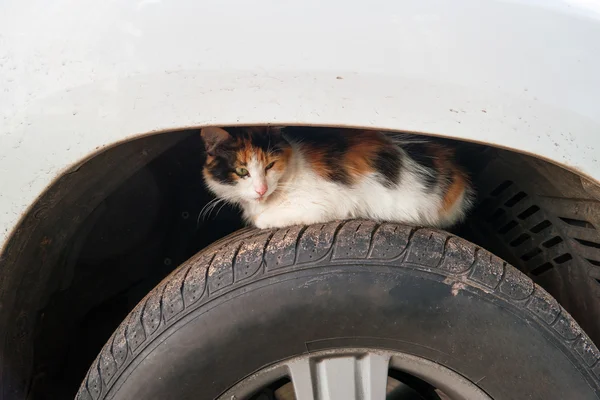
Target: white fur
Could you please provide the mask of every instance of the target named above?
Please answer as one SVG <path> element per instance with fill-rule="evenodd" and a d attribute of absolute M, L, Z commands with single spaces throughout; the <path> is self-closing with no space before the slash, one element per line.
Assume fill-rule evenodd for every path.
<path fill-rule="evenodd" d="M 247 165 L 251 176 L 242 180 L 236 185 L 226 185 L 207 179 L 208 187 L 219 196 L 242 207 L 245 219 L 259 228 L 271 228 L 295 225 L 321 223 L 350 218 L 362 218 L 380 221 L 390 221 L 438 227 L 448 227 L 462 218 L 470 205 L 470 190 L 466 191 L 448 213 L 442 213 L 442 193 L 437 189 L 427 189 L 423 182 L 422 173 L 432 173 L 405 156 L 398 184 L 391 187 L 384 186 L 376 173 L 363 177 L 361 181 L 350 187 L 323 179 L 313 171 L 303 155 L 300 145 L 292 143 L 292 156 L 284 173 L 279 173 L 274 169 L 265 172 L 263 165 L 254 160 Z M 258 201 L 254 186 L 266 181 L 268 189 L 263 201 Z"/>

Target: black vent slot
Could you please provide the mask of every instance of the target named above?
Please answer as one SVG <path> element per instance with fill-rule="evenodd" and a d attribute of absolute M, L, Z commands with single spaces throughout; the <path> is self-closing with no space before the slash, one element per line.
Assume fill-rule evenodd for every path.
<path fill-rule="evenodd" d="M 593 242 L 576 238 L 574 239 L 579 243 L 584 246 L 593 248 L 598 249 L 600 249 L 600 244 L 598 243 Z"/>
<path fill-rule="evenodd" d="M 507 207 L 512 207 L 518 203 L 527 196 L 524 192 L 519 192 L 505 203 L 504 205 Z"/>
<path fill-rule="evenodd" d="M 547 262 L 537 267 L 531 271 L 531 274 L 535 276 L 538 276 L 554 268 L 554 266 L 552 263 L 548 262 Z"/>
<path fill-rule="evenodd" d="M 526 219 L 538 212 L 540 209 L 538 206 L 534 205 L 532 206 L 531 206 L 524 211 L 518 215 L 518 218 L 522 220 Z"/>
<path fill-rule="evenodd" d="M 550 221 L 546 220 L 545 220 L 531 228 L 531 232 L 534 233 L 539 233 L 552 225 Z"/>
<path fill-rule="evenodd" d="M 576 219 L 561 217 L 560 218 L 561 220 L 567 224 L 573 226 L 591 229 L 595 229 L 595 228 L 592 224 L 587 221 Z"/>
<path fill-rule="evenodd" d="M 491 196 L 496 197 L 503 193 L 504 191 L 510 187 L 513 183 L 512 181 L 505 181 L 495 188 L 490 194 Z"/>

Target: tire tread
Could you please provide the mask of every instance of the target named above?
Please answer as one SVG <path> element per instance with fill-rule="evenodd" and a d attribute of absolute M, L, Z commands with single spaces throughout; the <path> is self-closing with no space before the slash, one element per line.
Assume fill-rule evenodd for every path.
<path fill-rule="evenodd" d="M 77 399 L 100 399 L 105 395 L 132 359 L 158 334 L 196 308 L 225 292 L 228 288 L 284 272 L 292 267 L 305 269 L 319 266 L 325 263 L 342 265 L 358 258 L 373 264 L 395 261 L 413 268 L 436 273 L 446 277 L 445 282 L 458 282 L 501 298 L 528 313 L 560 338 L 569 351 L 590 367 L 598 384 L 600 380 L 600 352 L 572 318 L 553 297 L 515 268 L 480 247 L 445 232 L 433 229 L 412 227 L 391 223 L 378 224 L 371 221 L 351 220 L 318 225 L 293 227 L 275 230 L 245 230 L 215 243 L 197 254 L 167 277 L 141 301 L 113 334 L 92 365 L 78 392 Z"/>

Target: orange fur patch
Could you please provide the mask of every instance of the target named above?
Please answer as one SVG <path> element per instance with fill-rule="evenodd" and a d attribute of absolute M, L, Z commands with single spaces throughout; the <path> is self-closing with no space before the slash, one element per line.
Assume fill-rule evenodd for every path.
<path fill-rule="evenodd" d="M 456 170 L 452 177 L 452 183 L 449 185 L 443 198 L 442 207 L 442 212 L 447 213 L 451 211 L 454 206 L 464 193 L 467 185 L 467 181 L 462 172 Z"/>
<path fill-rule="evenodd" d="M 325 160 L 326 152 L 325 150 L 316 148 L 304 148 L 305 155 L 309 162 L 311 166 L 317 174 L 325 178 L 331 173 L 333 172 L 327 164 Z"/>
<path fill-rule="evenodd" d="M 431 143 L 426 146 L 427 155 L 432 157 L 434 167 L 439 173 L 440 177 L 446 177 L 454 172 L 454 163 L 453 156 L 454 158 L 454 153 L 453 149 L 434 143 Z"/>
<path fill-rule="evenodd" d="M 350 148 L 345 157 L 345 163 L 351 176 L 355 179 L 365 175 L 374 171 L 372 163 L 380 149 L 389 144 L 381 135 L 380 133 L 373 131 L 358 131 L 350 139 Z"/>
<path fill-rule="evenodd" d="M 260 148 L 253 146 L 249 139 L 239 139 L 239 144 L 240 148 L 236 153 L 236 157 L 237 163 L 241 166 L 246 166 L 252 157 L 256 157 L 257 161 L 261 162 L 265 167 L 272 162 L 275 162 L 273 168 L 277 170 L 282 171 L 286 166 L 292 154 L 291 148 L 287 147 L 280 153 L 269 153 Z M 257 131 L 252 134 L 264 134 L 264 132 Z"/>
<path fill-rule="evenodd" d="M 468 184 L 468 181 L 465 175 L 456 165 L 454 159 L 454 149 L 436 143 L 432 143 L 427 146 L 428 155 L 432 157 L 434 166 L 438 173 L 439 183 L 444 184 L 444 181 L 450 181 L 445 188 L 445 193 L 443 197 L 441 209 L 441 213 L 449 213 L 459 200 L 464 193 Z"/>
<path fill-rule="evenodd" d="M 275 163 L 273 169 L 279 172 L 283 172 L 287 165 L 292 155 L 292 151 L 290 147 L 285 147 L 281 153 L 271 156 L 268 160 L 267 164 L 274 161 Z"/>
<path fill-rule="evenodd" d="M 315 172 L 326 179 L 337 172 L 331 169 L 335 168 L 344 168 L 353 184 L 358 179 L 363 176 L 374 171 L 373 162 L 381 148 L 390 145 L 386 138 L 376 131 L 362 130 L 347 130 L 344 135 L 348 144 L 348 148 L 337 165 L 333 165 L 325 159 L 332 150 L 327 148 L 312 147 L 304 146 L 304 153 Z"/>

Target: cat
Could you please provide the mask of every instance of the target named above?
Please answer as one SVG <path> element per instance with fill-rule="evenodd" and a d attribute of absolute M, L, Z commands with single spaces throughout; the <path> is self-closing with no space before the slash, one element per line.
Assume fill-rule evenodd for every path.
<path fill-rule="evenodd" d="M 291 128 L 262 127 L 225 129 L 217 127 L 207 127 L 200 130 L 207 151 L 203 173 L 207 187 L 219 198 L 240 206 L 245 220 L 258 228 L 277 228 L 295 225 L 306 225 L 353 218 L 387 221 L 442 228 L 447 228 L 462 220 L 473 203 L 474 193 L 467 174 L 456 164 L 452 147 L 408 134 L 387 134 L 371 130 L 297 127 Z"/>

